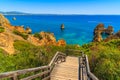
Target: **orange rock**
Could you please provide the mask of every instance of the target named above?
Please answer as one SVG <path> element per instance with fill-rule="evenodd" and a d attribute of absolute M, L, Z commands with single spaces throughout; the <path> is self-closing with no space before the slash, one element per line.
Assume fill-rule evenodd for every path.
<path fill-rule="evenodd" d="M 14 42 L 13 38 L 10 34 L 6 33 L 0 33 L 0 48 L 1 48 L 10 54 L 14 54 L 14 50 L 15 52 L 13 44 Z"/>
<path fill-rule="evenodd" d="M 109 35 L 109 36 L 113 34 L 114 31 L 112 26 L 108 26 L 107 30 L 105 27 L 104 29 L 104 24 L 98 24 L 94 30 L 94 37 L 93 41 L 95 42 L 99 42 L 103 40 L 102 37 L 102 35 L 100 34 L 104 33 Z M 107 41 L 106 39 L 105 41 Z"/>
<path fill-rule="evenodd" d="M 57 45 L 60 46 L 65 46 L 66 44 L 65 40 L 58 40 Z"/>

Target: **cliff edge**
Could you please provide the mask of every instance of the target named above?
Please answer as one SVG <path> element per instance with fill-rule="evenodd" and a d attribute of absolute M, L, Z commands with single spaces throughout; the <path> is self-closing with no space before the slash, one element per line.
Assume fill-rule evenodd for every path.
<path fill-rule="evenodd" d="M 57 42 L 55 37 L 53 33 L 43 32 L 38 33 L 36 36 L 36 34 L 32 34 L 31 35 L 32 31 L 28 26 L 25 30 L 23 26 L 15 26 L 11 25 L 11 24 L 7 18 L 5 18 L 1 13 L 0 15 L 0 48 L 1 48 L 7 52 L 7 53 L 11 54 L 15 54 L 15 50 L 13 45 L 15 40 L 20 40 L 29 42 L 37 46 L 51 45 L 60 46 L 65 46 L 66 44 L 67 43 L 63 40 L 58 40 L 58 42 Z"/>

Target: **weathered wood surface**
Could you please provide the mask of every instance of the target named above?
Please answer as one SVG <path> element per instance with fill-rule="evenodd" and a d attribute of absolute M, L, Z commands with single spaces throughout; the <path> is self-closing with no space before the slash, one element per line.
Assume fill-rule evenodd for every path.
<path fill-rule="evenodd" d="M 56 64 L 50 76 L 51 78 L 51 80 L 78 80 L 78 58 L 77 57 L 73 57 L 67 56 L 66 58 L 66 62 L 60 64 Z"/>
<path fill-rule="evenodd" d="M 38 77 L 42 77 L 44 74 L 48 74 L 50 71 L 51 70 L 43 72 L 42 72 L 28 77 L 21 79 L 22 80 L 30 80 L 34 79 Z"/>

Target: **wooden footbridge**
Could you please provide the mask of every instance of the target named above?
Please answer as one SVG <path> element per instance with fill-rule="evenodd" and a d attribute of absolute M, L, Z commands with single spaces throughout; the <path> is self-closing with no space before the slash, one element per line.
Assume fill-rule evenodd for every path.
<path fill-rule="evenodd" d="M 49 64 L 50 65 L 44 66 L 33 68 L 27 69 L 14 71 L 10 72 L 2 73 L 0 75 L 0 80 L 98 80 L 98 79 L 95 75 L 90 72 L 89 63 L 88 64 L 88 59 L 87 55 L 82 54 L 80 57 L 67 56 L 63 53 L 59 52 L 57 52 Z M 23 78 L 20 78 L 20 75 L 25 75 L 29 73 L 33 73 L 33 74 Z"/>

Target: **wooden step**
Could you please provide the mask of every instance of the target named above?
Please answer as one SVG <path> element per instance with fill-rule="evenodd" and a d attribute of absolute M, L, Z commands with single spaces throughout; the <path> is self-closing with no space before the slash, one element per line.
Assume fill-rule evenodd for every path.
<path fill-rule="evenodd" d="M 56 65 L 53 70 L 51 74 L 51 80 L 78 80 L 78 58 L 76 57 L 72 57 L 68 56 L 66 59 L 66 62 L 61 63 Z"/>

